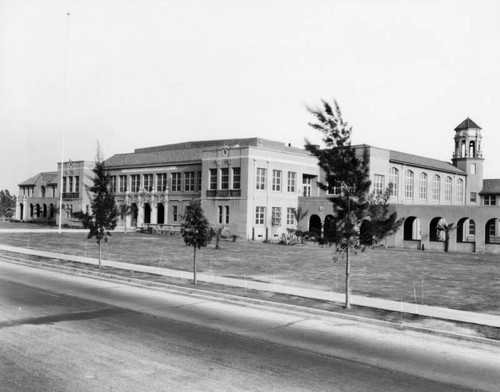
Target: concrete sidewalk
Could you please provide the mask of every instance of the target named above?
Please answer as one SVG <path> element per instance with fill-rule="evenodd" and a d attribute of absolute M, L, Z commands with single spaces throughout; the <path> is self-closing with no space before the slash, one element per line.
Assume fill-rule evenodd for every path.
<path fill-rule="evenodd" d="M 445 308 L 394 301 L 382 299 L 352 295 L 352 304 L 360 306 L 431 317 L 439 319 L 476 324 L 500 328 L 500 316 Z M 265 291 L 335 302 L 345 303 L 345 294 L 320 289 L 295 287 L 271 282 L 260 282 L 252 280 L 231 278 L 204 273 L 198 273 L 197 277 L 199 281 L 254 290 Z M 190 280 L 193 276 L 192 272 L 149 266 L 106 260 L 102 260 L 102 266 L 120 269 Z M 29 255 L 35 255 L 50 258 L 54 258 L 87 264 L 98 265 L 97 259 L 71 255 L 48 252 L 32 249 L 0 245 L 0 250 Z"/>

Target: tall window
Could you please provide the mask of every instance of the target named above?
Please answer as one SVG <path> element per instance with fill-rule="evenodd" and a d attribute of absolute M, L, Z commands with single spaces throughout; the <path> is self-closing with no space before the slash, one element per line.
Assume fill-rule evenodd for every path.
<path fill-rule="evenodd" d="M 275 191 L 281 191 L 281 185 L 282 175 L 282 171 L 280 170 L 273 170 L 272 186 L 272 190 Z"/>
<path fill-rule="evenodd" d="M 224 208 L 225 212 L 225 224 L 229 224 L 230 219 L 229 218 L 229 213 L 230 209 L 229 206 L 225 206 Z"/>
<path fill-rule="evenodd" d="M 172 185 L 171 190 L 174 192 L 180 192 L 181 190 L 181 173 L 179 172 L 174 172 L 176 173 L 172 173 Z"/>
<path fill-rule="evenodd" d="M 178 222 L 178 207 L 179 206 L 175 205 L 173 206 L 172 207 L 172 212 L 173 222 Z"/>
<path fill-rule="evenodd" d="M 272 207 L 272 220 L 271 224 L 274 226 L 281 226 L 281 207 Z"/>
<path fill-rule="evenodd" d="M 390 169 L 389 175 L 389 179 L 390 195 L 394 197 L 398 197 L 399 181 L 399 170 L 394 167 Z"/>
<path fill-rule="evenodd" d="M 459 178 L 457 181 L 457 191 L 456 189 L 457 195 L 457 202 L 461 204 L 463 204 L 464 200 L 464 180 Z"/>
<path fill-rule="evenodd" d="M 125 193 L 127 189 L 127 176 L 125 175 L 120 175 L 119 178 L 119 189 L 120 193 Z"/>
<path fill-rule="evenodd" d="M 67 192 L 67 177 L 63 177 L 63 184 L 62 189 L 63 193 Z M 29 195 L 29 189 L 28 191 L 28 197 Z"/>
<path fill-rule="evenodd" d="M 117 177 L 115 176 L 110 176 L 109 179 L 109 188 L 111 193 L 116 193 L 117 189 Z"/>
<path fill-rule="evenodd" d="M 374 193 L 378 195 L 382 195 L 384 192 L 384 176 L 375 174 L 374 177 Z"/>
<path fill-rule="evenodd" d="M 229 189 L 229 168 L 221 168 L 221 189 L 225 190 Z"/>
<path fill-rule="evenodd" d="M 295 225 L 295 208 L 287 208 L 287 225 Z"/>
<path fill-rule="evenodd" d="M 259 225 L 263 225 L 265 221 L 265 207 L 261 206 L 257 206 L 256 208 L 255 223 L 255 224 Z"/>
<path fill-rule="evenodd" d="M 241 187 L 241 168 L 237 167 L 236 169 L 236 167 L 232 169 L 233 171 L 233 184 L 232 189 L 240 189 Z"/>
<path fill-rule="evenodd" d="M 468 235 L 471 236 L 475 236 L 476 232 L 476 228 L 475 221 L 471 219 L 469 221 L 469 226 Z"/>
<path fill-rule="evenodd" d="M 167 174 L 165 173 L 159 173 L 161 174 L 157 174 L 157 188 L 156 186 L 157 191 L 162 192 L 166 191 L 167 187 Z"/>
<path fill-rule="evenodd" d="M 290 192 L 294 193 L 296 188 L 296 173 L 294 172 L 288 172 L 288 178 L 287 187 L 287 191 Z"/>
<path fill-rule="evenodd" d="M 470 192 L 470 203 L 477 203 L 477 192 Z"/>
<path fill-rule="evenodd" d="M 184 173 L 185 177 L 185 190 L 186 192 L 195 191 L 195 172 L 186 172 Z"/>
<path fill-rule="evenodd" d="M 312 177 L 304 175 L 303 176 L 303 196 L 306 197 L 310 197 L 311 195 L 311 181 Z"/>
<path fill-rule="evenodd" d="M 212 190 L 216 190 L 217 188 L 217 169 L 210 169 L 209 172 L 210 181 L 209 184 L 209 189 Z"/>
<path fill-rule="evenodd" d="M 143 188 L 147 191 L 152 191 L 153 187 L 153 174 L 144 174 L 143 177 L 144 184 Z"/>
<path fill-rule="evenodd" d="M 223 223 L 223 206 L 219 206 L 217 207 L 218 213 L 218 223 L 221 224 Z"/>
<path fill-rule="evenodd" d="M 440 199 L 440 176 L 436 174 L 433 178 L 432 189 L 432 199 L 435 201 L 439 201 Z"/>
<path fill-rule="evenodd" d="M 427 197 L 428 181 L 428 177 L 426 173 L 420 173 L 419 178 L 419 198 L 426 201 Z"/>
<path fill-rule="evenodd" d="M 75 188 L 74 192 L 77 193 L 79 193 L 79 176 L 76 176 L 74 177 L 75 181 L 74 179 L 75 183 Z"/>
<path fill-rule="evenodd" d="M 257 168 L 256 181 L 256 189 L 259 190 L 265 190 L 266 173 L 266 169 L 264 168 Z"/>
<path fill-rule="evenodd" d="M 452 181 L 451 177 L 447 177 L 445 180 L 445 193 L 444 200 L 450 202 L 451 202 L 452 198 Z"/>
<path fill-rule="evenodd" d="M 406 172 L 405 179 L 405 197 L 408 198 L 413 198 L 414 190 L 414 174 L 411 170 L 407 170 Z"/>
<path fill-rule="evenodd" d="M 198 176 L 197 179 L 197 189 L 200 193 L 201 192 L 202 184 L 202 172 L 200 171 L 198 171 L 197 176 Z"/>
<path fill-rule="evenodd" d="M 139 191 L 140 183 L 140 175 L 136 174 L 138 175 L 131 175 L 131 192 L 137 192 Z"/>
<path fill-rule="evenodd" d="M 73 177 L 71 176 L 68 177 L 69 185 L 69 191 L 70 193 L 73 192 Z"/>

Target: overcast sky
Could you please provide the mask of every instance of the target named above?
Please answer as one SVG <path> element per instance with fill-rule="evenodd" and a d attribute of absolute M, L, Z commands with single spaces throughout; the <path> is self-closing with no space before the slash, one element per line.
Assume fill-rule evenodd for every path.
<path fill-rule="evenodd" d="M 55 171 L 61 158 L 63 134 L 65 142 L 64 160 L 94 160 L 97 139 L 106 157 L 119 153 L 133 152 L 135 148 L 193 140 L 259 136 L 303 147 L 305 138 L 319 142 L 319 135 L 306 124 L 313 119 L 304 107 L 318 105 L 321 98 L 338 101 L 345 117 L 353 127 L 353 141 L 449 161 L 453 151 L 454 128 L 468 116 L 483 128 L 483 145 L 486 178 L 500 178 L 500 1 L 416 0 L 327 1 L 311 0 L 187 0 L 179 1 L 99 0 L 71 1 L 43 0 L 0 0 L 0 188 L 18 193 L 17 184 L 42 171 Z"/>

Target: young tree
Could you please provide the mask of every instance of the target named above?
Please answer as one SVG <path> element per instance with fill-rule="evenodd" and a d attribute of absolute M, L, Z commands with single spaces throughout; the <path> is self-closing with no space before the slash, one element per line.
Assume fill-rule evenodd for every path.
<path fill-rule="evenodd" d="M 395 225 L 397 221 L 395 213 L 387 217 L 387 209 L 381 203 L 374 203 L 369 194 L 370 186 L 367 150 L 366 148 L 359 154 L 351 144 L 352 128 L 343 120 L 341 110 L 335 100 L 333 106 L 322 99 L 322 107 L 317 109 L 307 107 L 309 112 L 315 117 L 316 122 L 309 124 L 312 128 L 321 132 L 326 148 L 321 148 L 306 140 L 306 149 L 318 158 L 318 163 L 325 175 L 325 182 L 318 182 L 318 186 L 333 195 L 330 199 L 332 203 L 335 217 L 332 223 L 334 226 L 336 251 L 340 253 L 345 260 L 345 306 L 348 310 L 351 306 L 350 259 L 352 251 L 363 248 L 361 240 L 363 222 L 371 222 L 370 237 L 372 243 L 379 241 L 396 230 Z"/>
<path fill-rule="evenodd" d="M 110 191 L 109 186 L 109 175 L 106 170 L 99 148 L 98 149 L 95 165 L 93 169 L 94 176 L 93 181 L 93 186 L 88 188 L 93 195 L 91 202 L 91 212 L 79 213 L 77 216 L 82 220 L 83 226 L 89 230 L 88 239 L 95 237 L 98 245 L 98 253 L 99 269 L 101 269 L 101 245 L 102 241 L 106 242 L 111 235 L 110 231 L 116 227 L 118 213 L 114 196 Z"/>
<path fill-rule="evenodd" d="M 441 232 L 444 232 L 445 236 L 444 245 L 445 243 L 445 252 L 449 252 L 449 247 L 450 233 L 456 229 L 458 227 L 453 223 L 447 224 L 444 222 L 440 222 L 437 226 L 437 230 Z"/>
<path fill-rule="evenodd" d="M 204 216 L 204 212 L 199 201 L 192 201 L 186 208 L 186 209 L 182 224 L 181 231 L 185 244 L 193 247 L 194 252 L 193 257 L 193 283 L 197 285 L 196 266 L 196 248 L 206 247 L 214 235 L 214 231 L 211 227 L 206 217 Z"/>

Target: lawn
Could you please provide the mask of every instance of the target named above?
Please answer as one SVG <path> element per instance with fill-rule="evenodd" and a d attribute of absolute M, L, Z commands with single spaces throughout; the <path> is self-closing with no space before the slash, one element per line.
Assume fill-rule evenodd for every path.
<path fill-rule="evenodd" d="M 352 280 L 353 294 L 445 307 L 496 314 L 500 314 L 500 256 L 493 255 L 446 253 L 389 249 L 370 249 L 354 256 L 352 263 Z M 313 287 L 344 292 L 344 261 L 333 261 L 334 249 L 313 244 L 289 246 L 242 241 L 233 242 L 221 241 L 221 249 L 215 249 L 213 243 L 197 252 L 198 271 L 233 277 L 280 283 L 301 287 Z M 109 242 L 103 245 L 103 258 L 107 259 L 191 271 L 193 249 L 185 246 L 180 236 L 151 235 L 136 233 L 114 233 Z M 86 240 L 86 231 L 79 233 L 0 233 L 0 243 L 4 244 L 90 257 L 96 257 L 97 247 L 95 240 Z"/>

